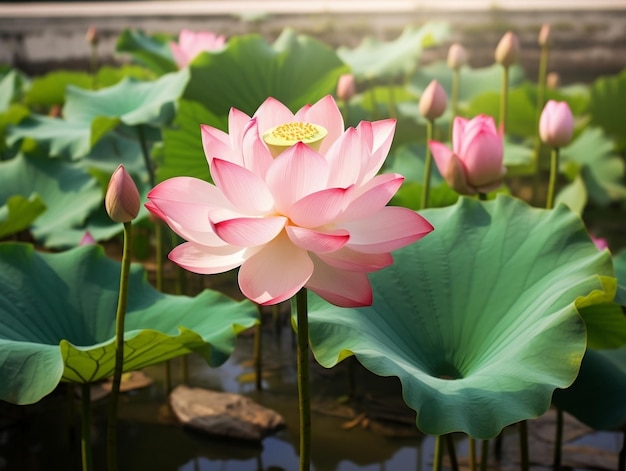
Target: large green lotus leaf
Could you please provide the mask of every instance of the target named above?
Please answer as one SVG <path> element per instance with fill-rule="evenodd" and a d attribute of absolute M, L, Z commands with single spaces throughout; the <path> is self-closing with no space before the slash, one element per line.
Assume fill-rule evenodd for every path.
<path fill-rule="evenodd" d="M 116 118 L 126 125 L 132 126 L 148 124 L 158 126 L 169 124 L 174 117 L 176 100 L 180 97 L 189 79 L 188 70 L 184 69 L 179 72 L 167 74 L 154 81 L 140 81 L 131 77 L 127 78 L 112 86 L 95 91 L 89 91 L 74 87 L 68 87 L 66 94 L 66 103 L 63 109 L 63 115 L 67 120 L 92 122 L 95 118 Z"/>
<path fill-rule="evenodd" d="M 5 74 L 0 81 L 0 113 L 5 112 L 15 99 L 21 89 L 22 82 L 21 78 L 17 72 L 12 70 Z"/>
<path fill-rule="evenodd" d="M 602 77 L 596 80 L 591 88 L 591 97 L 589 105 L 589 112 L 591 116 L 591 123 L 602 128 L 608 134 L 618 139 L 619 146 L 622 148 L 626 145 L 626 124 L 623 118 L 623 104 L 626 103 L 626 69 L 619 74 L 614 76 Z"/>
<path fill-rule="evenodd" d="M 273 45 L 269 45 L 263 38 L 257 35 L 245 35 L 231 38 L 225 47 L 219 51 L 200 53 L 190 65 L 191 77 L 183 98 L 196 101 L 218 116 L 226 116 L 232 106 L 251 115 L 265 99 L 271 96 L 279 100 L 294 111 L 307 104 L 314 103 L 325 95 L 334 93 L 339 76 L 349 70 L 333 50 L 321 42 L 310 37 L 296 34 L 292 29 L 285 29 Z"/>
<path fill-rule="evenodd" d="M 482 68 L 475 68 L 463 67 L 460 72 L 459 103 L 470 101 L 475 96 L 488 92 L 500 92 L 502 79 L 502 68 L 498 63 Z M 437 80 L 447 92 L 450 98 L 452 83 L 452 70 L 448 67 L 446 62 L 439 61 L 427 66 L 419 68 L 411 77 L 409 84 L 410 89 L 419 96 L 433 79 Z M 509 70 L 508 84 L 511 89 L 520 85 L 524 77 L 523 69 L 518 65 L 513 65 Z"/>
<path fill-rule="evenodd" d="M 421 214 L 434 225 L 435 231 L 422 240 L 397 251 L 393 265 L 371 275 L 375 301 L 371 307 L 358 309 L 337 308 L 313 296 L 309 313 L 311 345 L 316 358 L 324 367 L 330 367 L 352 354 L 375 375 L 400 377 L 405 402 L 417 412 L 416 424 L 423 432 L 436 435 L 460 431 L 477 438 L 492 438 L 509 424 L 540 416 L 548 409 L 553 390 L 569 386 L 576 377 L 586 346 L 585 325 L 576 307 L 613 300 L 614 292 L 613 270 L 608 252 L 600 252 L 591 241 L 580 218 L 562 205 L 551 211 L 533 208 L 521 201 L 507 196 L 499 196 L 494 200 L 484 202 L 463 197 L 454 206 L 424 210 Z"/>
<path fill-rule="evenodd" d="M 148 67 L 159 75 L 176 71 L 177 66 L 173 58 L 169 44 L 171 37 L 163 35 L 159 35 L 147 36 L 142 30 L 132 30 L 126 29 L 119 35 L 116 47 L 116 52 L 128 53 L 138 62 Z"/>
<path fill-rule="evenodd" d="M 37 240 L 47 244 L 48 238 L 57 232 L 63 232 L 75 226 L 82 226 L 89 213 L 101 204 L 103 194 L 97 182 L 84 170 L 76 165 L 43 158 L 20 155 L 11 160 L 0 162 L 0 204 L 4 204 L 11 196 L 18 195 L 28 198 L 35 194 L 39 195 L 47 207 L 46 211 L 38 217 L 31 228 L 32 233 Z"/>
<path fill-rule="evenodd" d="M 86 72 L 63 70 L 55 70 L 43 76 L 33 79 L 30 88 L 25 95 L 25 103 L 30 106 L 39 106 L 50 107 L 54 105 L 62 105 L 65 101 L 66 88 L 71 85 L 72 86 L 88 89 L 92 88 L 94 81 L 92 76 Z"/>
<path fill-rule="evenodd" d="M 626 306 L 626 250 L 622 250 L 617 254 L 613 258 L 613 262 L 615 271 L 615 275 L 617 279 L 618 283 L 618 288 L 615 300 L 615 302 L 622 306 Z"/>
<path fill-rule="evenodd" d="M 0 240 L 8 236 L 29 228 L 35 219 L 47 208 L 39 196 L 35 194 L 28 198 L 19 195 L 15 195 L 9 198 L 4 205 L 0 206 Z"/>
<path fill-rule="evenodd" d="M 626 317 L 624 314 L 622 306 L 615 302 L 604 302 L 581 308 L 580 313 L 584 321 L 587 328 L 587 338 L 588 348 L 599 350 L 620 348 L 626 346 Z"/>
<path fill-rule="evenodd" d="M 555 391 L 553 401 L 556 406 L 572 415 L 585 424 L 593 428 L 603 430 L 610 430 L 623 429 L 626 423 L 626 347 L 621 349 L 597 351 L 592 349 L 588 349 L 583 359 L 578 377 L 574 383 L 567 389 Z"/>
<path fill-rule="evenodd" d="M 0 386 L 0 399 L 19 404 L 34 403 L 54 389 L 60 381 L 81 383 L 101 380 L 113 374 L 115 318 L 119 285 L 120 263 L 107 258 L 100 246 L 87 246 L 56 254 L 37 253 L 30 244 L 0 244 L 0 370 L 3 380 Z M 217 292 L 206 291 L 195 297 L 165 295 L 148 285 L 144 269 L 135 265 L 131 271 L 124 339 L 124 371 L 134 370 L 194 351 L 200 353 L 210 365 L 217 366 L 224 362 L 234 348 L 236 334 L 257 323 L 257 311 L 250 301 L 237 302 Z"/>
<path fill-rule="evenodd" d="M 587 190 L 581 176 L 577 175 L 573 181 L 562 188 L 557 195 L 555 199 L 555 204 L 564 203 L 574 212 L 578 214 L 582 217 L 583 212 L 586 206 L 588 198 Z"/>
<path fill-rule="evenodd" d="M 449 24 L 441 22 L 429 22 L 419 28 L 408 26 L 404 29 L 399 37 L 390 42 L 382 41 L 372 37 L 367 37 L 354 49 L 343 47 L 337 48 L 337 53 L 342 60 L 350 66 L 352 72 L 358 80 L 388 80 L 400 76 L 405 76 L 415 70 L 424 48 L 436 45 L 447 39 L 449 35 Z"/>
<path fill-rule="evenodd" d="M 0 113 L 0 160 L 7 160 L 13 157 L 16 151 L 6 138 L 8 127 L 17 125 L 30 114 L 30 110 L 20 103 L 12 103 L 4 112 Z"/>
<path fill-rule="evenodd" d="M 574 142 L 561 150 L 562 169 L 573 179 L 580 172 L 588 192 L 590 200 L 601 206 L 606 206 L 612 202 L 625 200 L 626 196 L 626 187 L 623 182 L 624 172 L 624 161 L 615 153 L 613 142 L 604 135 L 601 129 L 597 128 L 587 127 Z"/>
<path fill-rule="evenodd" d="M 226 117 L 218 118 L 199 103 L 182 99 L 179 103 L 179 110 L 172 127 L 164 128 L 163 133 L 163 142 L 157 156 L 157 177 L 159 181 L 178 176 L 192 176 L 210 181 L 210 175 L 202 144 L 200 129 L 200 124 L 206 124 L 223 130 L 228 126 Z"/>

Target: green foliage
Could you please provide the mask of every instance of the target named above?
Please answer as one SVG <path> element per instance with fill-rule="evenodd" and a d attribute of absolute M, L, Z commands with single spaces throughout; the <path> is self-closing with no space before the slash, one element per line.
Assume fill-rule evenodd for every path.
<path fill-rule="evenodd" d="M 317 360 L 325 367 L 331 367 L 352 353 L 369 370 L 381 376 L 398 376 L 402 384 L 404 401 L 417 412 L 416 424 L 423 432 L 437 435 L 459 431 L 483 439 L 495 436 L 507 425 L 539 416 L 548 409 L 553 391 L 570 385 L 576 377 L 586 346 L 586 329 L 578 312 L 579 308 L 610 302 L 614 294 L 615 285 L 609 253 L 599 251 L 591 241 L 581 220 L 562 205 L 551 211 L 532 208 L 517 199 L 501 196 L 493 201 L 483 202 L 463 197 L 452 207 L 430 209 L 420 212 L 435 226 L 435 231 L 420 241 L 397 251 L 393 265 L 371 275 L 375 301 L 370 308 L 352 309 L 336 308 L 311 295 L 309 313 L 311 346 Z"/>
<path fill-rule="evenodd" d="M 154 71 L 158 75 L 176 71 L 177 67 L 169 47 L 169 42 L 172 38 L 166 35 L 157 35 L 147 36 L 143 31 L 126 29 L 120 34 L 116 46 L 116 52 L 128 53 L 138 62 L 144 65 Z"/>
<path fill-rule="evenodd" d="M 626 123 L 623 117 L 624 113 L 624 103 L 626 103 L 626 69 L 619 74 L 614 76 L 602 77 L 596 80 L 591 88 L 591 97 L 589 105 L 589 111 L 591 119 L 591 124 L 601 127 L 607 134 L 617 139 L 619 148 L 623 149 L 626 145 Z"/>
<path fill-rule="evenodd" d="M 115 317 L 119 285 L 120 263 L 108 259 L 100 246 L 87 246 L 56 254 L 37 253 L 29 244 L 0 244 L 0 284 L 3 294 L 0 298 L 0 373 L 5 380 L 0 385 L 0 399 L 19 404 L 34 403 L 49 393 L 62 381 L 81 383 L 101 380 L 113 374 L 115 349 L 114 345 Z M 130 371 L 195 351 L 202 355 L 210 366 L 220 366 L 234 349 L 236 334 L 257 323 L 257 310 L 250 301 L 236 302 L 219 293 L 207 290 L 194 298 L 162 294 L 150 286 L 143 268 L 134 265 L 129 280 L 129 294 L 124 336 L 124 371 Z"/>
<path fill-rule="evenodd" d="M 29 228 L 33 222 L 41 213 L 45 211 L 46 206 L 38 195 L 34 194 L 30 198 L 26 198 L 20 195 L 16 195 L 9 197 L 4 205 L 0 206 L 0 239 L 1 239 Z"/>

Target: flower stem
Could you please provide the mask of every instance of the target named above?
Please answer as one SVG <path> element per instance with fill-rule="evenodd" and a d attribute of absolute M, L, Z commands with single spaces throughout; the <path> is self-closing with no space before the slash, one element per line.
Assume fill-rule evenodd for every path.
<path fill-rule="evenodd" d="M 452 434 L 449 433 L 445 435 L 446 441 L 446 446 L 448 453 L 450 461 L 450 467 L 452 471 L 458 471 L 459 469 L 457 457 L 456 458 L 455 446 Z"/>
<path fill-rule="evenodd" d="M 529 457 L 528 434 L 528 429 L 527 422 L 528 421 L 524 420 L 519 423 L 520 445 L 520 455 L 521 471 L 529 471 Z"/>
<path fill-rule="evenodd" d="M 559 163 L 559 148 L 553 148 L 551 154 L 550 176 L 549 177 L 548 192 L 546 204 L 546 209 L 551 209 L 554 207 L 555 193 L 556 182 L 558 173 Z"/>
<path fill-rule="evenodd" d="M 433 466 L 432 471 L 441 471 L 442 469 L 443 448 L 442 439 L 442 435 L 437 435 L 435 438 L 435 443 L 433 455 Z"/>
<path fill-rule="evenodd" d="M 449 140 L 452 141 L 452 134 L 454 120 L 458 113 L 458 98 L 460 86 L 460 69 L 454 69 L 453 72 L 451 90 L 451 107 L 452 115 L 450 120 L 449 133 Z"/>
<path fill-rule="evenodd" d="M 428 208 L 428 204 L 430 189 L 431 170 L 432 164 L 432 156 L 430 151 L 429 142 L 433 137 L 433 133 L 434 121 L 429 119 L 427 122 L 427 129 L 426 152 L 425 156 L 424 179 L 423 183 L 422 196 L 420 204 L 420 209 L 424 209 Z"/>
<path fill-rule="evenodd" d="M 475 440 L 473 437 L 469 437 L 468 441 L 469 453 L 468 451 L 469 466 L 469 470 L 472 471 L 476 471 L 476 445 Z"/>
<path fill-rule="evenodd" d="M 549 48 L 546 44 L 541 48 L 537 86 L 536 118 L 534 150 L 534 168 L 537 169 L 541 145 L 541 141 L 539 133 L 539 122 L 542 111 L 545 104 L 546 86 L 548 55 Z"/>
<path fill-rule="evenodd" d="M 123 370 L 124 354 L 124 325 L 127 302 L 132 242 L 132 223 L 127 221 L 124 225 L 124 242 L 117 309 L 116 316 L 115 345 L 115 363 L 111 394 L 108 413 L 108 434 L 107 439 L 108 471 L 117 471 L 117 408 L 121 378 Z"/>
<path fill-rule="evenodd" d="M 81 445 L 82 467 L 82 471 L 91 471 L 93 468 L 92 449 L 91 442 L 91 410 L 90 387 L 90 383 L 87 382 L 82 384 L 82 388 L 81 401 L 82 405 L 81 426 Z"/>
<path fill-rule="evenodd" d="M 563 411 L 557 407 L 556 412 L 556 429 L 554 451 L 554 458 L 553 467 L 555 471 L 560 469 L 561 465 L 561 456 L 563 436 Z"/>
<path fill-rule="evenodd" d="M 297 351 L 298 381 L 300 424 L 300 471 L 309 471 L 311 458 L 311 418 L 310 401 L 309 368 L 309 356 L 308 319 L 307 292 L 306 288 L 302 288 L 296 295 L 297 325 Z"/>
<path fill-rule="evenodd" d="M 508 92 L 509 70 L 509 66 L 503 66 L 503 70 L 501 87 L 500 108 L 500 121 L 499 126 L 502 137 L 505 135 L 506 129 L 507 108 L 508 102 Z"/>
<path fill-rule="evenodd" d="M 480 470 L 483 471 L 487 471 L 488 467 L 487 466 L 488 462 L 489 448 L 489 440 L 482 440 L 481 454 L 480 465 L 481 463 Z"/>

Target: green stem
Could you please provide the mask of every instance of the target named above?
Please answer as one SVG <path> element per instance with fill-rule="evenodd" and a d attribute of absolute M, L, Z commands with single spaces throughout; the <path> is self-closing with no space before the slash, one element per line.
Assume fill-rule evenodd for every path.
<path fill-rule="evenodd" d="M 473 437 L 469 437 L 468 442 L 469 451 L 468 452 L 469 466 L 469 470 L 472 471 L 476 471 L 476 445 L 475 440 Z"/>
<path fill-rule="evenodd" d="M 433 457 L 433 471 L 441 471 L 442 469 L 443 448 L 442 443 L 442 436 L 438 434 L 435 438 L 434 452 Z"/>
<path fill-rule="evenodd" d="M 298 381 L 300 424 L 300 471 L 309 471 L 310 467 L 311 453 L 311 418 L 310 401 L 309 368 L 309 356 L 308 319 L 307 292 L 306 288 L 302 288 L 296 295 L 297 325 L 297 349 Z"/>
<path fill-rule="evenodd" d="M 563 435 L 563 411 L 557 407 L 556 412 L 556 428 L 554 450 L 554 458 L 553 467 L 555 471 L 560 469 L 561 465 L 561 458 Z"/>
<path fill-rule="evenodd" d="M 424 176 L 422 192 L 422 196 L 420 204 L 420 209 L 424 209 L 428 208 L 428 204 L 430 189 L 431 172 L 432 162 L 432 155 L 430 150 L 429 143 L 433 137 L 434 120 L 429 119 L 427 122 L 427 129 L 426 150 L 425 159 Z"/>
<path fill-rule="evenodd" d="M 452 434 L 449 433 L 445 435 L 446 441 L 446 446 L 448 453 L 450 461 L 450 466 L 452 471 L 458 471 L 459 469 L 458 462 L 455 450 L 455 446 Z"/>
<path fill-rule="evenodd" d="M 97 70 L 99 62 L 98 53 L 98 47 L 95 43 L 90 46 L 90 71 L 92 75 L 92 88 L 94 91 L 97 87 Z"/>
<path fill-rule="evenodd" d="M 108 433 L 107 440 L 108 448 L 107 452 L 108 458 L 108 467 L 109 471 L 117 471 L 117 408 L 121 378 L 123 370 L 124 356 L 124 326 L 128 292 L 128 286 L 132 246 L 132 223 L 127 221 L 124 225 L 124 242 L 116 318 L 115 343 L 115 364 L 108 415 Z"/>
<path fill-rule="evenodd" d="M 140 143 L 144 164 L 148 173 L 150 186 L 154 187 L 156 183 L 156 179 L 154 170 L 148 149 L 147 140 L 145 136 L 144 130 L 142 125 L 137 125 L 137 131 Z"/>
<path fill-rule="evenodd" d="M 489 450 L 489 440 L 482 440 L 480 465 L 481 463 L 480 470 L 483 471 L 487 471 L 488 458 Z"/>
<path fill-rule="evenodd" d="M 499 127 L 503 137 L 506 132 L 507 104 L 508 106 L 508 88 L 509 66 L 503 66 L 502 69 L 503 70 L 501 87 L 500 108 L 500 125 Z"/>
<path fill-rule="evenodd" d="M 521 471 L 529 471 L 529 455 L 528 434 L 528 430 L 527 421 L 525 420 L 520 422 L 519 423 L 520 445 L 520 455 Z"/>
<path fill-rule="evenodd" d="M 460 86 L 460 69 L 454 69 L 453 72 L 452 82 L 451 89 L 451 107 L 452 115 L 450 120 L 449 133 L 449 140 L 452 141 L 453 131 L 453 125 L 455 117 L 458 115 L 458 98 Z"/>
<path fill-rule="evenodd" d="M 262 327 L 263 313 L 262 306 L 258 305 L 259 317 L 259 323 L 255 326 L 254 347 L 255 376 L 255 384 L 257 392 L 262 390 L 262 375 L 263 371 L 262 352 Z"/>
<path fill-rule="evenodd" d="M 546 209 L 552 209 L 554 206 L 556 183 L 558 174 L 559 162 L 559 148 L 553 148 L 551 153 L 550 176 L 549 174 L 548 193 L 546 203 Z"/>
<path fill-rule="evenodd" d="M 542 111 L 545 104 L 546 86 L 547 73 L 548 53 L 549 49 L 547 45 L 541 48 L 537 86 L 536 118 L 534 150 L 534 167 L 537 168 L 541 145 L 541 141 L 539 133 L 539 122 Z"/>
<path fill-rule="evenodd" d="M 90 383 L 82 383 L 82 390 L 81 399 L 82 405 L 81 428 L 81 445 L 82 467 L 82 471 L 91 471 L 93 468 L 92 449 L 91 440 L 91 411 L 90 388 Z"/>
<path fill-rule="evenodd" d="M 154 225 L 155 229 L 155 254 L 156 276 L 156 281 L 155 286 L 158 291 L 163 291 L 163 267 L 164 263 L 163 250 L 163 227 L 160 221 L 155 221 Z"/>

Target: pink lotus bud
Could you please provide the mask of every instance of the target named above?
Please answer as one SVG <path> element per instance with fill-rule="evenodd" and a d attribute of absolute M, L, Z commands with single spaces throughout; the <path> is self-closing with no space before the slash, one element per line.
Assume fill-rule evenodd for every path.
<path fill-rule="evenodd" d="M 520 46 L 518 38 L 513 32 L 509 31 L 502 38 L 498 44 L 495 53 L 495 61 L 508 68 L 509 67 L 517 62 L 520 49 Z"/>
<path fill-rule="evenodd" d="M 96 241 L 92 235 L 89 231 L 86 231 L 81 239 L 79 243 L 79 246 L 90 245 L 95 245 Z"/>
<path fill-rule="evenodd" d="M 543 24 L 540 30 L 538 37 L 538 43 L 541 47 L 545 47 L 549 45 L 550 41 L 550 33 L 551 31 L 550 24 L 546 23 L 547 24 Z"/>
<path fill-rule="evenodd" d="M 108 185 L 105 197 L 105 204 L 106 210 L 112 220 L 119 223 L 125 223 L 134 219 L 138 215 L 140 204 L 140 198 L 137 187 L 132 179 L 125 169 L 123 165 L 120 164 L 112 175 Z"/>
<path fill-rule="evenodd" d="M 594 243 L 599 250 L 604 250 L 608 248 L 609 248 L 607 240 L 603 238 L 597 237 L 593 236 L 595 235 L 590 235 L 591 238 Z"/>
<path fill-rule="evenodd" d="M 356 93 L 356 88 L 355 79 L 352 74 L 342 74 L 339 78 L 337 85 L 336 94 L 338 99 L 345 102 L 349 101 Z"/>
<path fill-rule="evenodd" d="M 479 115 L 470 120 L 460 117 L 455 118 L 453 125 L 453 149 L 449 149 L 445 144 L 430 140 L 429 145 L 435 162 L 441 174 L 450 186 L 460 194 L 471 195 L 478 193 L 486 193 L 497 188 L 501 185 L 506 169 L 503 165 L 503 144 L 501 135 L 497 131 L 496 126 L 492 117 L 484 115 Z"/>
<path fill-rule="evenodd" d="M 574 125 L 572 112 L 566 102 L 558 102 L 550 99 L 546 104 L 540 117 L 539 126 L 539 131 L 542 141 L 555 148 L 563 147 L 569 143 L 572 137 Z"/>
<path fill-rule="evenodd" d="M 99 35 L 97 30 L 94 26 L 90 26 L 92 27 L 89 27 L 86 33 L 85 38 L 86 42 L 93 46 L 97 45 L 99 41 Z"/>
<path fill-rule="evenodd" d="M 456 43 L 451 45 L 448 52 L 447 61 L 449 68 L 456 70 L 467 64 L 468 60 L 468 54 L 466 50 L 462 45 Z"/>
<path fill-rule="evenodd" d="M 190 30 L 184 29 L 180 31 L 178 42 L 170 42 L 170 49 L 175 60 L 179 68 L 181 69 L 187 66 L 201 53 L 205 51 L 215 51 L 223 48 L 226 41 L 226 37 L 212 32 L 194 32 Z"/>
<path fill-rule="evenodd" d="M 547 74 L 546 81 L 546 85 L 548 89 L 555 89 L 559 87 L 560 85 L 560 77 L 558 73 L 554 72 L 551 72 Z"/>
<path fill-rule="evenodd" d="M 423 93 L 419 102 L 419 110 L 422 115 L 429 120 L 433 120 L 441 116 L 445 111 L 447 104 L 447 97 L 444 90 L 437 80 L 432 80 Z"/>

